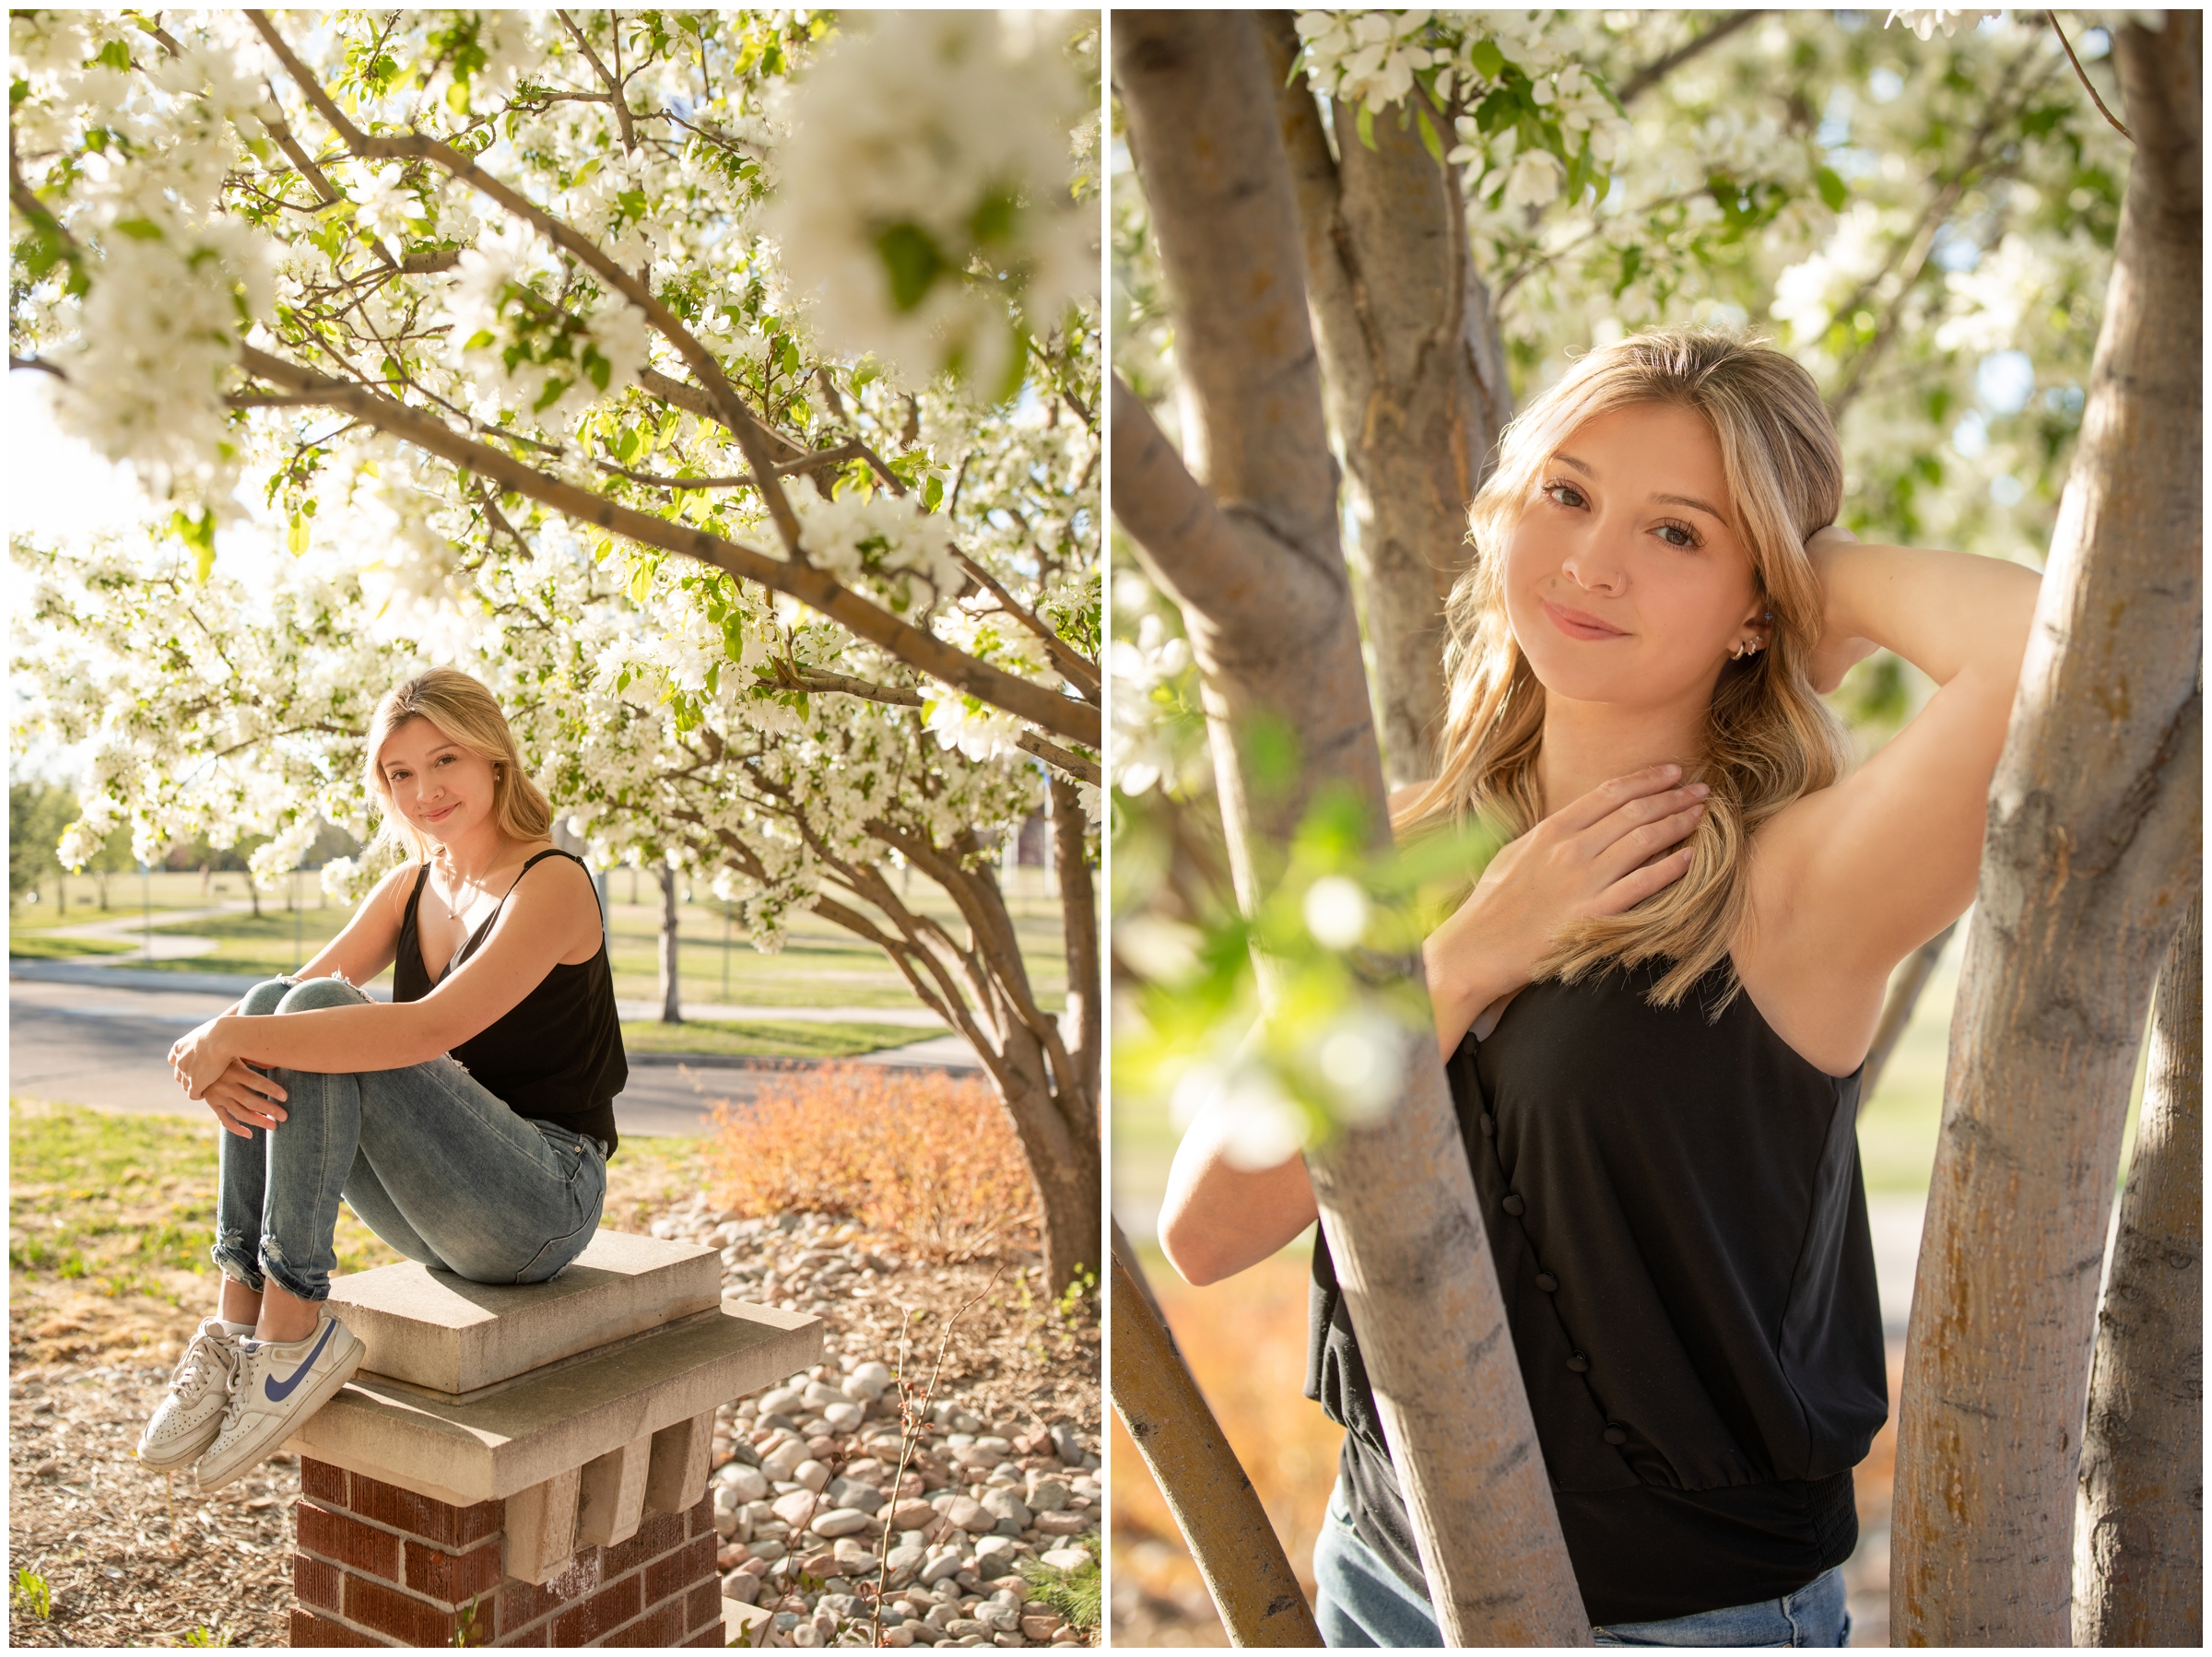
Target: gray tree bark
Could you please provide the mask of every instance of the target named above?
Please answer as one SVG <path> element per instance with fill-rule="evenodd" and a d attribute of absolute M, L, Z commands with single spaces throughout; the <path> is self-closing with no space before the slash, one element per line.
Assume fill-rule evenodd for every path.
<path fill-rule="evenodd" d="M 2083 1450 L 2075 1536 L 2074 1643 L 2079 1646 L 2198 1646 L 2202 1644 L 2203 1156 L 2203 911 L 2200 893 L 2175 935 L 2155 994 L 2147 1086 L 2099 1329 Z"/>
<path fill-rule="evenodd" d="M 2202 389 L 2201 15 L 2171 11 L 2159 34 L 2129 21 L 2117 29 L 2117 62 L 2136 145 L 2079 448 L 2061 511 L 2006 744 L 1992 788 L 1983 870 L 1953 1028 L 1945 1110 L 1909 1331 L 1892 1522 L 1891 1630 L 1902 1643 L 2068 1644 L 2076 1489 L 2102 1255 L 2128 1092 L 2156 970 L 2200 880 Z"/>
<path fill-rule="evenodd" d="M 1488 292 L 1474 267 L 1458 170 L 1431 158 L 1414 125 L 1391 117 L 1374 122 L 1371 150 L 1353 135 L 1357 110 L 1333 104 L 1334 156 L 1311 88 L 1290 70 L 1299 44 L 1289 12 L 1263 13 L 1262 29 L 1303 233 L 1304 267 L 1329 423 L 1344 460 L 1367 629 L 1375 664 L 1375 695 L 1386 778 L 1393 787 L 1432 778 L 1446 699 L 1444 601 L 1468 560 L 1466 509 L 1488 470 L 1512 401 Z M 1429 111 L 1437 132 L 1452 132 L 1441 111 Z"/>
<path fill-rule="evenodd" d="M 661 1021 L 667 1024 L 683 1023 L 680 1004 L 677 874 L 675 865 L 665 857 L 657 866 L 655 877 L 662 892 L 663 913 L 659 942 L 659 972 L 662 1005 Z"/>
<path fill-rule="evenodd" d="M 1376 844 L 1388 843 L 1383 778 L 1343 556 L 1292 184 L 1278 134 L 1275 84 L 1251 13 L 1129 12 L 1116 18 L 1114 70 L 1173 299 L 1193 476 L 1131 392 L 1112 389 L 1113 506 L 1152 576 L 1181 605 L 1202 679 L 1234 882 L 1248 907 L 1270 887 L 1290 834 L 1320 790 L 1348 787 L 1369 808 Z M 1404 1098 L 1386 1123 L 1345 1133 L 1308 1156 L 1308 1167 L 1408 1506 L 1439 1623 L 1448 1644 L 1587 1644 L 1590 1631 L 1560 1536 L 1466 1162 L 1433 1040 L 1406 1032 Z M 1380 973 L 1418 978 L 1418 954 L 1375 963 Z M 1278 763 L 1285 734 L 1296 744 L 1296 764 Z"/>

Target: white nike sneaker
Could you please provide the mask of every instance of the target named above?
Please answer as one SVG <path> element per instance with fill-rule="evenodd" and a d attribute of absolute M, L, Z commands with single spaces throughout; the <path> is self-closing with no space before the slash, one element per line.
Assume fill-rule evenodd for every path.
<path fill-rule="evenodd" d="M 205 1493 L 219 1489 L 276 1451 L 284 1440 L 332 1398 L 357 1371 L 366 1352 L 365 1344 L 325 1310 L 315 1334 L 292 1343 L 241 1340 L 239 1370 L 218 1433 L 199 1463 L 199 1487 Z"/>
<path fill-rule="evenodd" d="M 228 1333 L 218 1318 L 205 1319 L 187 1346 L 138 1442 L 137 1456 L 143 1465 L 157 1471 L 171 1471 L 197 1460 L 217 1437 L 225 1416 L 229 1392 L 239 1367 L 242 1337 Z"/>

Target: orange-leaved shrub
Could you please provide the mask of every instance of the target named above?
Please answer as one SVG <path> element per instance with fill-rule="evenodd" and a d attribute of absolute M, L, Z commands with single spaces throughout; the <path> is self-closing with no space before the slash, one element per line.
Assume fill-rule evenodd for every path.
<path fill-rule="evenodd" d="M 704 1150 L 712 1192 L 724 1206 L 748 1216 L 803 1212 L 843 1215 L 943 1259 L 967 1259 L 993 1253 L 1010 1243 L 1037 1247 L 1035 1193 L 1013 1128 L 987 1083 L 943 1072 L 844 1064 L 779 1073 L 747 1104 L 718 1103 Z"/>

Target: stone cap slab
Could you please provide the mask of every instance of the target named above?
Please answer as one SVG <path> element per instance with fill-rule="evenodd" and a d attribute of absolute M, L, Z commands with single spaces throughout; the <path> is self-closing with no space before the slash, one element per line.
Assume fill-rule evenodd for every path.
<path fill-rule="evenodd" d="M 602 1229 L 564 1272 L 546 1284 L 486 1286 L 407 1261 L 332 1279 L 330 1308 L 368 1347 L 362 1369 L 441 1393 L 467 1395 L 550 1364 L 655 1329 L 720 1304 L 721 1269 L 717 1254 L 700 1245 Z"/>
<path fill-rule="evenodd" d="M 820 1360 L 823 1325 L 815 1316 L 726 1300 L 605 1352 L 580 1355 L 470 1400 L 361 1372 L 288 1440 L 285 1448 L 459 1506 L 509 1497 L 654 1432 L 781 1381 Z"/>

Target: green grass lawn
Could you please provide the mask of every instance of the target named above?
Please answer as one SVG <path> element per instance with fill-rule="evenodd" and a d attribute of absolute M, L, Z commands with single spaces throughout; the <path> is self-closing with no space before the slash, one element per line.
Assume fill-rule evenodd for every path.
<path fill-rule="evenodd" d="M 138 950 L 136 946 L 106 940 L 45 936 L 36 933 L 26 934 L 18 932 L 10 934 L 8 952 L 11 958 L 42 959 L 64 959 L 88 957 L 101 957 L 134 954 Z"/>
<path fill-rule="evenodd" d="M 868 1053 L 929 1038 L 931 1030 L 911 1027 L 847 1022 L 818 1023 L 782 1021 L 717 1022 L 690 1020 L 673 1026 L 655 1021 L 624 1021 L 621 1027 L 625 1051 L 631 1054 L 650 1052 L 835 1059 Z"/>
<path fill-rule="evenodd" d="M 702 887 L 698 899 L 679 906 L 680 998 L 687 1004 L 731 1003 L 769 1006 L 912 1007 L 914 1000 L 903 978 L 878 950 L 811 913 L 793 916 L 782 952 L 763 956 L 733 929 L 725 949 L 723 914 Z M 244 911 L 167 927 L 179 934 L 218 938 L 219 947 L 206 956 L 148 964 L 156 970 L 239 973 L 265 977 L 291 971 L 341 929 L 350 911 L 324 900 L 312 879 L 300 880 L 304 909 L 288 911 L 283 892 L 264 894 L 260 918 Z M 660 901 L 653 881 L 618 869 L 609 877 L 609 945 L 619 999 L 658 999 Z M 141 913 L 139 877 L 117 876 L 110 883 L 111 910 L 87 903 L 95 887 L 88 876 L 71 878 L 65 915 L 52 901 L 10 905 L 10 954 L 20 957 L 129 953 L 36 935 L 58 924 L 135 919 Z M 1018 870 L 1008 891 L 1007 907 L 1037 994 L 1044 1007 L 1056 1010 L 1064 1002 L 1065 976 L 1057 903 L 1036 868 Z M 199 908 L 243 897 L 243 876 L 219 876 L 206 892 L 197 873 L 160 873 L 150 879 L 155 931 L 164 930 L 161 911 Z M 933 885 L 914 880 L 912 904 L 961 935 L 965 926 Z"/>

